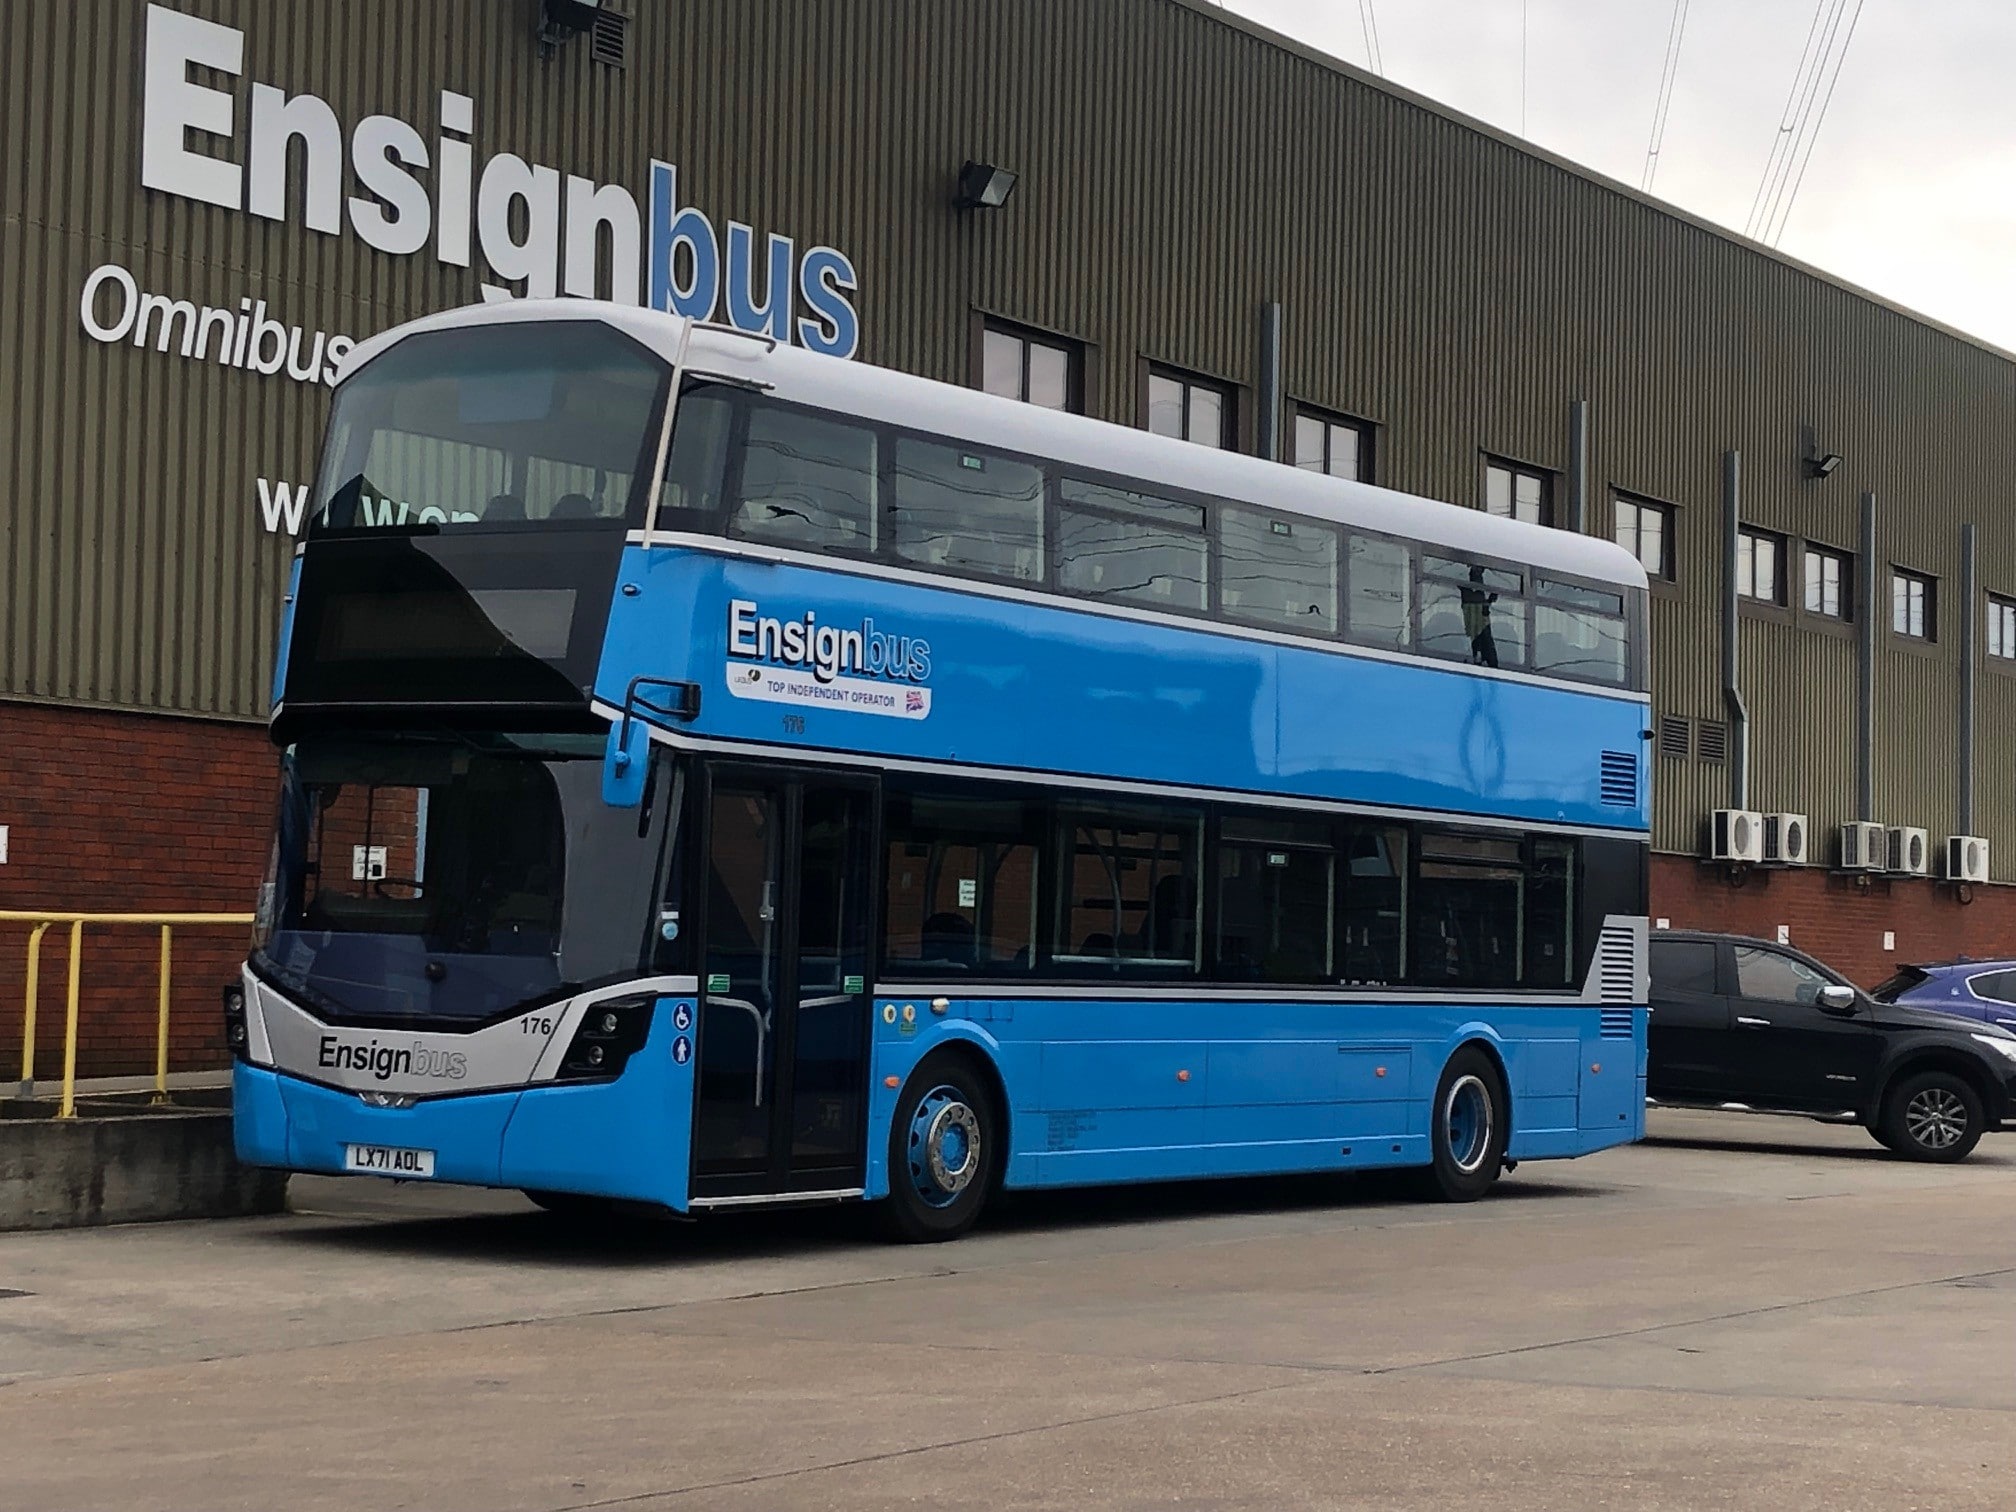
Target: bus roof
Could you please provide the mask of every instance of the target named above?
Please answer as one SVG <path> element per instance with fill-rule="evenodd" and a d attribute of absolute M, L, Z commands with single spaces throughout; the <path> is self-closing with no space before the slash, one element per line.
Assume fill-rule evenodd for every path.
<path fill-rule="evenodd" d="M 1152 434 L 1145 430 L 1049 409 L 862 363 L 820 356 L 770 338 L 638 307 L 578 299 L 503 301 L 453 310 L 396 326 L 358 345 L 342 367 L 345 380 L 396 342 L 415 333 L 488 324 L 597 320 L 619 329 L 672 363 L 685 343 L 686 374 L 760 385 L 781 400 L 940 434 L 1178 489 L 1240 501 L 1640 590 L 1648 578 L 1634 555 L 1606 539 L 1514 521 L 1472 509 Z"/>

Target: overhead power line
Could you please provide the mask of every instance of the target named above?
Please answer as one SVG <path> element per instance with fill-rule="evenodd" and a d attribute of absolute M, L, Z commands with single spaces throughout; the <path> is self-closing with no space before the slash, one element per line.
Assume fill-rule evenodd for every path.
<path fill-rule="evenodd" d="M 1383 56 L 1380 45 L 1374 4 L 1374 0 L 1358 0 L 1369 65 L 1375 74 L 1384 77 Z"/>
<path fill-rule="evenodd" d="M 1803 90 L 1812 64 L 1815 44 L 1822 34 L 1823 18 L 1831 6 L 1838 11 L 1841 0 L 1815 0 L 1814 10 L 1799 60 L 1773 139 L 1770 152 L 1745 223 L 1745 234 L 1754 234 L 1778 176 L 1781 159 L 1788 156 L 1793 140 Z"/>
<path fill-rule="evenodd" d="M 1855 9 L 1850 18 L 1849 25 L 1829 79 L 1797 170 L 1778 216 L 1776 227 L 1768 236 L 1769 244 L 1775 247 L 1782 237 L 1810 161 L 1836 85 L 1858 22 L 1864 0 L 1856 0 Z"/>
<path fill-rule="evenodd" d="M 1676 0 L 1670 27 L 1640 189 L 1647 192 L 1651 190 L 1656 173 L 1678 68 L 1689 0 Z"/>
<path fill-rule="evenodd" d="M 1855 0 L 1852 13 L 1847 0 L 1818 0 L 1787 100 L 1745 227 L 1746 234 L 1775 245 L 1783 233 L 1816 142 L 1857 25 L 1864 0 Z"/>

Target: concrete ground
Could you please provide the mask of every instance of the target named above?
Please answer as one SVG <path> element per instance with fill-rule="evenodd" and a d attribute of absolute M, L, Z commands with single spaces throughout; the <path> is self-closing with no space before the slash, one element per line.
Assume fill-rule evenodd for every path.
<path fill-rule="evenodd" d="M 1015 1203 L 956 1246 L 885 1248 L 842 1211 L 590 1235 L 508 1196 L 303 1178 L 287 1217 L 0 1237 L 0 1506 L 9 1509 L 540 1509 L 1530 1507 L 2006 1508 L 2016 1496 L 2016 1135 L 1992 1136 L 1967 1164 L 1927 1169 L 1890 1160 L 1862 1131 L 1729 1115 L 1656 1112 L 1651 1143 L 1574 1163 L 1525 1166 L 1487 1201 L 1459 1209 L 1418 1203 L 1390 1179 L 1324 1180 L 1070 1194 Z"/>

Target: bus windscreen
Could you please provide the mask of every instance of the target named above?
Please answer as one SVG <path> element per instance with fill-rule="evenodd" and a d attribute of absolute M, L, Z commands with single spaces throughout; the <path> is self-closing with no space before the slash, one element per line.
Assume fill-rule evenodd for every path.
<path fill-rule="evenodd" d="M 471 528 L 534 529 L 639 518 L 656 448 L 668 366 L 640 345 L 600 322 L 538 322 L 421 333 L 407 337 L 351 375 L 338 389 L 311 521 L 311 533 Z"/>

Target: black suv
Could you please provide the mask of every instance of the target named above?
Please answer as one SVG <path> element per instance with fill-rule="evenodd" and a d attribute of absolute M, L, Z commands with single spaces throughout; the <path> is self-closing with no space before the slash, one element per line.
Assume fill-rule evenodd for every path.
<path fill-rule="evenodd" d="M 1958 1161 L 1972 1150 L 1984 1131 L 2010 1120 L 2016 1100 L 2016 1033 L 1902 1005 L 1879 1003 L 1819 963 L 1788 947 L 1736 936 L 1656 930 L 1651 937 L 1648 1093 L 1654 1103 L 1790 1114 L 1859 1122 L 1896 1154 L 1923 1161 Z"/>

